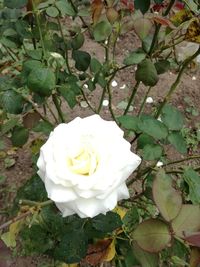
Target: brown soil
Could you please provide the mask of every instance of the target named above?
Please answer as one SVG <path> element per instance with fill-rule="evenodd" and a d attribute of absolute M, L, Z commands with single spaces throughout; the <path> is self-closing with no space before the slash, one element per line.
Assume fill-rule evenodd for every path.
<path fill-rule="evenodd" d="M 12 157 L 14 157 L 16 161 L 15 165 L 11 168 L 5 169 L 3 160 L 1 160 L 0 165 L 1 173 L 6 176 L 6 181 L 1 185 L 0 194 L 0 209 L 9 208 L 12 204 L 12 200 L 18 187 L 24 183 L 33 173 L 30 150 L 29 149 L 26 144 L 23 148 L 18 149 Z M 200 100 L 200 81 L 199 70 L 188 70 L 184 75 L 177 91 L 172 99 L 172 103 L 185 113 L 186 104 L 184 100 L 185 97 L 189 97 L 195 108 L 200 112 L 199 104 Z M 118 108 L 118 104 L 122 101 L 127 99 L 131 92 L 131 89 L 134 85 L 134 66 L 120 72 L 115 79 L 119 86 L 112 88 L 113 98 L 113 109 L 117 115 L 123 114 L 123 110 Z M 149 96 L 153 97 L 154 101 L 153 105 L 146 104 L 145 111 L 151 111 L 160 102 L 176 78 L 176 73 L 169 72 L 161 76 L 158 85 L 153 88 Z M 2 241 L 0 244 L 0 267 L 6 267 L 10 266 L 15 267 L 34 267 L 39 266 L 39 261 L 34 262 L 34 258 L 20 258 L 11 259 L 11 253 L 3 247 Z M 123 36 L 119 39 L 116 52 L 118 60 L 122 62 L 124 57 L 127 53 L 135 48 L 136 40 L 135 34 L 131 32 L 125 36 Z M 83 49 L 96 56 L 101 61 L 103 61 L 103 48 L 87 37 Z M 93 113 L 87 108 L 83 108 L 78 104 L 72 111 L 66 106 L 64 107 L 67 119 L 67 121 L 79 116 L 84 117 Z M 133 111 L 129 114 L 137 114 L 138 107 L 141 102 L 146 90 L 145 86 L 141 86 L 133 106 Z M 97 105 L 99 101 L 102 89 L 98 88 L 93 92 L 85 91 L 92 105 Z M 169 149 L 168 154 L 171 160 L 180 158 L 181 156 L 172 149 Z M 111 119 L 109 114 L 108 107 L 103 107 L 100 115 L 104 118 Z M 200 116 L 195 117 L 191 117 L 191 120 L 186 122 L 192 128 L 196 122 L 200 122 Z M 7 138 L 5 151 L 11 150 L 11 144 Z M 6 216 L 1 216 L 0 221 L 1 223 L 8 219 Z M 125 84 L 126 86 L 125 90 L 119 88 Z M 196 80 L 192 80 L 192 76 L 196 76 Z M 199 149 L 194 153 L 200 153 Z M 108 99 L 107 95 L 104 99 Z M 7 256 L 7 262 L 5 259 Z M 3 260 L 3 255 L 5 256 Z"/>

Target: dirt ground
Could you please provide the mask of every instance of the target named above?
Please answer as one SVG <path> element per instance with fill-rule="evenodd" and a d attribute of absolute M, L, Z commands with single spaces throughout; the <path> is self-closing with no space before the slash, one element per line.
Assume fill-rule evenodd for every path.
<path fill-rule="evenodd" d="M 0 157 L 0 167 L 1 173 L 6 176 L 5 182 L 1 185 L 0 192 L 0 209 L 9 208 L 12 204 L 12 200 L 18 187 L 24 183 L 33 173 L 33 168 L 29 148 L 26 144 L 24 147 L 11 152 L 13 157 L 16 161 L 13 167 L 5 169 L 4 162 Z M 185 112 L 187 105 L 185 101 L 186 97 L 190 99 L 195 109 L 199 111 L 200 115 L 200 72 L 198 68 L 194 69 L 188 69 L 184 75 L 178 88 L 172 100 L 172 102 L 176 107 Z M 134 85 L 134 66 L 120 72 L 115 79 L 118 85 L 112 88 L 113 96 L 113 109 L 118 116 L 123 113 L 122 101 L 126 101 Z M 158 83 L 149 94 L 154 100 L 153 104 L 146 104 L 145 108 L 145 112 L 152 110 L 158 104 L 169 89 L 171 84 L 176 80 L 176 73 L 168 72 L 168 73 L 161 75 Z M 40 267 L 39 262 L 34 260 L 34 258 L 24 258 L 20 257 L 12 259 L 10 251 L 5 248 L 2 242 L 0 244 L 0 267 L 6 267 L 10 266 L 15 267 Z M 118 41 L 116 52 L 117 52 L 117 58 L 121 63 L 126 55 L 136 47 L 137 39 L 133 32 L 131 32 L 125 36 L 127 37 L 122 36 Z M 104 59 L 104 52 L 102 47 L 95 43 L 87 36 L 83 49 L 93 55 L 100 59 L 101 63 Z M 88 107 L 85 108 L 81 107 L 81 100 L 79 105 L 77 105 L 72 111 L 66 106 L 64 107 L 66 116 L 68 121 L 78 116 L 84 117 L 92 114 Z M 129 114 L 137 114 L 139 103 L 141 103 L 144 94 L 147 89 L 141 85 L 132 110 Z M 101 91 L 99 87 L 94 92 L 90 93 L 85 90 L 86 94 L 89 95 L 89 99 L 92 105 L 98 104 Z M 187 120 L 185 124 L 189 127 L 194 127 L 196 122 L 200 122 L 200 116 L 190 116 L 191 120 Z M 171 160 L 179 159 L 181 156 L 172 149 L 167 152 Z M 104 118 L 111 119 L 109 114 L 108 107 L 103 107 L 100 115 Z M 5 139 L 6 143 L 6 148 L 4 149 L 5 153 L 11 149 L 11 145 L 8 139 Z M 0 223 L 7 221 L 7 216 L 3 215 L 0 215 Z M 200 146 L 195 153 L 200 153 Z M 107 94 L 104 99 L 108 99 Z"/>

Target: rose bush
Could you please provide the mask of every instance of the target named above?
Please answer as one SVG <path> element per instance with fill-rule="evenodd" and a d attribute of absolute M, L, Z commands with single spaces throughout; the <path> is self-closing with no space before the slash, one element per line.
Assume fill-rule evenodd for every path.
<path fill-rule="evenodd" d="M 117 204 L 118 200 L 129 198 L 129 193 L 125 182 L 132 172 L 137 168 L 141 161 L 140 157 L 130 151 L 130 145 L 123 137 L 123 132 L 114 121 L 104 121 L 98 114 L 82 119 L 78 117 L 69 123 L 65 124 L 61 124 L 56 127 L 45 144 L 41 147 L 40 156 L 37 163 L 39 169 L 38 173 L 45 185 L 49 198 L 53 200 L 58 208 L 62 213 L 64 217 L 75 213 L 82 217 L 93 217 L 101 213 L 105 214 L 108 211 L 113 209 Z"/>

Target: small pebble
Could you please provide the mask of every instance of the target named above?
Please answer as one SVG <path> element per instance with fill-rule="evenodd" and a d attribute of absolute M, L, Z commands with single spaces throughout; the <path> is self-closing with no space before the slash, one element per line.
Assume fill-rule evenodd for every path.
<path fill-rule="evenodd" d="M 109 105 L 109 101 L 105 99 L 105 101 L 104 99 L 102 104 L 105 108 L 106 107 Z"/>
<path fill-rule="evenodd" d="M 156 165 L 158 167 L 162 167 L 164 165 L 162 161 L 158 161 Z"/>
<path fill-rule="evenodd" d="M 114 79 L 111 84 L 113 86 L 111 87 L 116 87 L 118 84 Z"/>
<path fill-rule="evenodd" d="M 152 97 L 147 97 L 146 102 L 146 103 L 151 104 L 154 102 L 154 101 Z"/>
<path fill-rule="evenodd" d="M 87 108 L 88 106 L 88 105 L 86 101 L 82 101 L 81 100 L 80 105 L 82 108 Z"/>
<path fill-rule="evenodd" d="M 192 76 L 192 80 L 196 80 L 196 77 L 194 76 Z"/>
<path fill-rule="evenodd" d="M 84 84 L 83 87 L 87 89 L 88 89 L 88 85 L 86 84 Z"/>

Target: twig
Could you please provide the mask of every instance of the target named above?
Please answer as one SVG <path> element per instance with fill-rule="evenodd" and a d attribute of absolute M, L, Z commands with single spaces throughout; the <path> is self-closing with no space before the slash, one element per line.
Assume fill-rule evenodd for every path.
<path fill-rule="evenodd" d="M 172 95 L 175 91 L 180 82 L 182 76 L 185 70 L 190 63 L 191 62 L 200 54 L 200 45 L 199 48 L 192 56 L 188 58 L 184 61 L 180 70 L 175 81 L 172 85 L 170 89 L 166 95 L 157 112 L 155 116 L 155 118 L 158 118 L 162 111 L 162 110 L 167 102 L 170 100 Z"/>
<path fill-rule="evenodd" d="M 30 210 L 26 212 L 8 221 L 1 225 L 0 226 L 0 230 L 1 230 L 8 227 L 9 226 L 14 223 L 32 214 L 32 210 L 31 212 Z"/>

